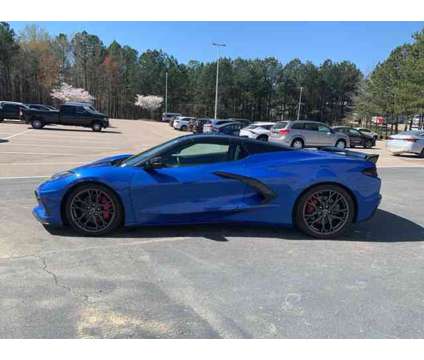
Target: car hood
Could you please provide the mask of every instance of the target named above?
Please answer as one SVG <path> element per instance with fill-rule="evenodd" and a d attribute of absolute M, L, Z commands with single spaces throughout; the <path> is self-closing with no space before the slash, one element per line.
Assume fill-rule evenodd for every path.
<path fill-rule="evenodd" d="M 131 154 L 118 154 L 120 155 L 115 155 L 100 159 L 88 164 L 77 167 L 71 170 L 74 171 L 78 171 L 79 169 L 83 169 L 93 167 L 107 166 L 111 166 L 116 162 L 120 160 L 124 160 L 133 155 Z"/>

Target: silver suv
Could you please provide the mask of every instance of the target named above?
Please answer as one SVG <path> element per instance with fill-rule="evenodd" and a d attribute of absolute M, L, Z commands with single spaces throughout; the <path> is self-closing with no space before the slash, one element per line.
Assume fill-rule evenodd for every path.
<path fill-rule="evenodd" d="M 337 133 L 325 124 L 320 122 L 299 120 L 297 121 L 281 121 L 277 123 L 272 127 L 269 139 L 270 142 L 277 142 L 296 148 L 310 147 L 333 146 L 340 148 L 350 147 L 349 137 L 346 135 L 341 133 Z"/>

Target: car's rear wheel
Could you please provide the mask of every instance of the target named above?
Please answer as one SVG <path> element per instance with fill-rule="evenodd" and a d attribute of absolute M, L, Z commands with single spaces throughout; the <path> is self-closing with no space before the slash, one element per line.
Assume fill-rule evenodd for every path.
<path fill-rule="evenodd" d="M 41 129 L 45 126 L 44 125 L 42 121 L 38 119 L 35 119 L 31 121 L 31 124 L 32 128 L 37 129 Z"/>
<path fill-rule="evenodd" d="M 294 139 L 291 144 L 291 147 L 299 149 L 302 149 L 304 147 L 304 143 L 302 139 Z"/>
<path fill-rule="evenodd" d="M 185 131 L 187 131 L 187 126 L 186 125 L 182 125 L 180 129 L 180 130 Z"/>
<path fill-rule="evenodd" d="M 99 184 L 88 184 L 79 186 L 72 191 L 67 198 L 65 205 L 65 210 L 66 218 L 70 226 L 78 232 L 87 236 L 100 236 L 111 232 L 117 228 L 122 224 L 123 214 L 123 210 L 120 202 L 116 194 L 111 190 Z"/>
<path fill-rule="evenodd" d="M 424 146 L 421 152 L 421 153 L 418 154 L 419 159 L 420 158 L 424 158 Z"/>
<path fill-rule="evenodd" d="M 338 140 L 335 145 L 337 148 L 341 149 L 345 149 L 346 147 L 346 142 L 343 140 Z"/>
<path fill-rule="evenodd" d="M 354 217 L 355 207 L 354 201 L 349 193 L 343 188 L 337 185 L 329 184 L 322 184 L 314 187 L 305 192 L 299 199 L 296 204 L 295 211 L 295 224 L 301 231 L 313 237 L 324 239 L 336 237 L 345 231 L 353 221 Z"/>
<path fill-rule="evenodd" d="M 264 141 L 268 141 L 268 136 L 266 135 L 261 135 L 257 137 L 257 140 Z"/>
<path fill-rule="evenodd" d="M 96 121 L 97 122 L 93 122 L 92 126 L 92 130 L 95 132 L 100 132 L 102 129 L 102 125 L 101 123 Z"/>

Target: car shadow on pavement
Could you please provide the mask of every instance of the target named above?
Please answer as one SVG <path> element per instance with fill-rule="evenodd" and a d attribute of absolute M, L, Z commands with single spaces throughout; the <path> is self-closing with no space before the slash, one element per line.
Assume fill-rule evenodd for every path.
<path fill-rule="evenodd" d="M 5 143 L 10 141 L 6 139 L 0 139 L 0 143 Z"/>
<path fill-rule="evenodd" d="M 232 237 L 261 238 L 276 238 L 284 240 L 314 240 L 295 229 L 290 229 L 277 226 L 254 225 L 240 224 L 220 224 L 218 225 L 181 225 L 136 227 L 124 228 L 112 234 L 104 236 L 106 238 L 145 238 L 147 239 L 181 237 L 197 237 L 219 242 L 225 242 Z M 333 241 L 354 241 L 377 242 L 403 242 L 424 241 L 424 227 L 407 219 L 383 210 L 377 210 L 375 216 L 369 221 L 352 225 L 351 229 L 347 233 L 340 237 L 333 239 Z M 80 236 L 67 228 L 46 228 L 53 235 L 76 237 Z"/>
<path fill-rule="evenodd" d="M 44 128 L 37 131 L 41 131 L 46 131 L 44 130 L 52 131 L 56 131 L 75 132 L 88 132 L 92 133 L 93 131 L 90 129 L 73 129 L 55 128 L 50 128 L 44 127 Z M 119 131 L 103 130 L 102 129 L 101 133 L 116 134 L 123 134 Z M 32 129 L 32 127 L 28 127 L 28 129 Z"/>

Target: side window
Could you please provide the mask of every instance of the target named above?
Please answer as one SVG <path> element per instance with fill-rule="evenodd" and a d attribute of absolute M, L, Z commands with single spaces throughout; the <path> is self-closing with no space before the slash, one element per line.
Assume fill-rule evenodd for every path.
<path fill-rule="evenodd" d="M 305 124 L 301 122 L 294 122 L 291 127 L 293 129 L 299 130 L 304 129 Z"/>
<path fill-rule="evenodd" d="M 167 153 L 162 155 L 162 161 L 167 167 L 186 166 L 213 163 L 226 161 L 230 161 L 230 145 L 227 143 L 221 143 L 212 141 L 210 142 L 206 142 L 191 144 L 187 144 L 181 148 L 174 149 Z"/>
<path fill-rule="evenodd" d="M 3 109 L 8 112 L 16 112 L 17 110 L 17 106 L 15 105 L 9 104 L 5 104 L 4 106 L 3 104 Z"/>
<path fill-rule="evenodd" d="M 304 128 L 305 130 L 314 131 L 318 131 L 318 124 L 312 123 L 304 123 Z"/>
<path fill-rule="evenodd" d="M 360 135 L 359 131 L 358 131 L 354 129 L 349 129 L 349 135 L 356 136 L 360 136 Z"/>
<path fill-rule="evenodd" d="M 61 107 L 61 112 L 65 115 L 73 115 L 75 112 L 75 108 L 72 106 L 66 106 L 66 105 Z"/>
<path fill-rule="evenodd" d="M 330 128 L 324 125 L 320 125 L 322 124 L 318 125 L 318 130 L 319 132 L 323 132 L 326 133 L 331 132 Z"/>
<path fill-rule="evenodd" d="M 86 109 L 85 111 L 84 107 L 79 106 L 77 107 L 76 108 L 76 113 L 78 114 L 82 114 L 86 113 Z"/>

